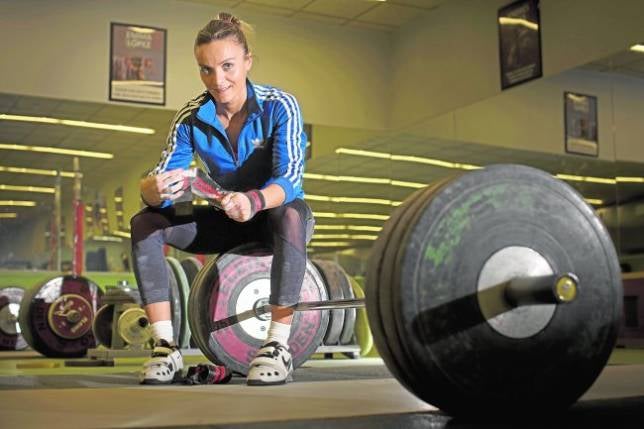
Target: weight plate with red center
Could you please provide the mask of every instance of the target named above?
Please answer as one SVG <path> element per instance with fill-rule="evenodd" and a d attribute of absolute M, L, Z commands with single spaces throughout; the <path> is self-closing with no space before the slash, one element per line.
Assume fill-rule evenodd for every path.
<path fill-rule="evenodd" d="M 53 278 L 27 291 L 22 301 L 19 314 L 19 324 L 26 341 L 33 349 L 48 357 L 77 357 L 84 356 L 88 348 L 95 347 L 95 339 L 91 328 L 96 311 L 100 304 L 102 292 L 98 286 L 86 277 L 66 275 Z"/>
<path fill-rule="evenodd" d="M 250 362 L 258 349 L 264 342 L 270 322 L 270 313 L 260 317 L 255 316 L 236 324 L 215 331 L 212 326 L 214 322 L 260 306 L 268 302 L 270 291 L 270 278 L 272 255 L 267 249 L 251 245 L 246 245 L 232 250 L 209 262 L 200 272 L 195 281 L 190 294 L 189 307 L 191 330 L 198 346 L 204 354 L 215 363 L 224 365 L 241 374 L 246 374 Z M 321 343 L 328 324 L 328 311 L 295 312 L 293 319 L 289 345 L 294 367 L 298 367 L 312 355 Z M 305 275 L 300 295 L 300 302 L 327 300 L 326 290 L 320 275 L 314 266 L 307 260 Z"/>

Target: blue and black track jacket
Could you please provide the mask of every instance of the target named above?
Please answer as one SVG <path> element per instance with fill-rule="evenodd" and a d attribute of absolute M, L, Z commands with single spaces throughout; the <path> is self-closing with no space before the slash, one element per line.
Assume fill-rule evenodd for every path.
<path fill-rule="evenodd" d="M 262 189 L 274 183 L 282 187 L 286 196 L 284 203 L 290 202 L 296 198 L 305 198 L 302 186 L 305 153 L 307 137 L 304 131 L 300 109 L 294 96 L 274 87 L 253 84 L 247 80 L 248 117 L 239 134 L 236 154 L 228 139 L 224 128 L 216 116 L 215 101 L 207 91 L 194 98 L 178 111 L 173 121 L 160 162 L 149 174 L 153 175 L 178 168 L 187 169 L 196 153 L 211 177 L 226 189 L 234 191 L 247 191 L 253 189 Z M 161 207 L 169 206 L 171 201 L 164 201 Z"/>

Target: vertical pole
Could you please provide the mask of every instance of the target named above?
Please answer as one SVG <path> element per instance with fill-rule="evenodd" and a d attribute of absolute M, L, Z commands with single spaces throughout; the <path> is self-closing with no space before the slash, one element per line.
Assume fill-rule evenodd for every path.
<path fill-rule="evenodd" d="M 51 233 L 54 244 L 53 249 L 55 255 L 53 259 L 54 263 L 54 271 L 61 272 L 62 245 L 61 240 L 61 175 L 60 171 L 57 171 L 55 184 L 54 203 L 54 216 L 52 229 Z"/>
<path fill-rule="evenodd" d="M 73 161 L 74 173 L 73 198 L 73 212 L 74 220 L 73 243 L 73 250 L 72 269 L 73 275 L 78 276 L 82 275 L 83 267 L 84 243 L 84 208 L 81 197 L 82 191 L 82 174 L 80 171 L 80 163 L 78 157 L 74 157 Z"/>

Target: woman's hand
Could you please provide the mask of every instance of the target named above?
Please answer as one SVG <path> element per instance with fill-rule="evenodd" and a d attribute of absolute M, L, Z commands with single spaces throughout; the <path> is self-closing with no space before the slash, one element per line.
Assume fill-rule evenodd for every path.
<path fill-rule="evenodd" d="M 148 176 L 141 180 L 140 185 L 141 195 L 145 203 L 151 206 L 159 206 L 165 200 L 175 200 L 184 194 L 184 170 L 180 169 L 175 169 L 152 176 Z"/>
<path fill-rule="evenodd" d="M 223 197 L 221 201 L 222 207 L 228 217 L 238 222 L 245 222 L 251 219 L 254 214 L 252 211 L 250 200 L 244 193 L 238 192 L 232 192 Z"/>

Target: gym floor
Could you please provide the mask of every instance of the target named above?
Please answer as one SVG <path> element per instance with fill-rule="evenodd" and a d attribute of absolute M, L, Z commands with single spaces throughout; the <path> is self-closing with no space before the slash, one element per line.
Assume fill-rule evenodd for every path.
<path fill-rule="evenodd" d="M 402 387 L 392 376 L 379 358 L 342 359 L 311 359 L 295 371 L 295 382 L 285 386 L 269 387 L 247 387 L 242 377 L 234 377 L 229 384 L 192 386 L 178 384 L 169 386 L 139 386 L 136 375 L 143 358 L 116 359 L 114 367 L 65 367 L 65 360 L 44 358 L 32 352 L 0 352 L 0 428 L 121 428 L 181 427 L 222 428 L 364 428 L 468 428 L 472 427 L 535 428 L 565 427 L 596 428 L 644 428 L 644 350 L 616 349 L 604 371 L 588 392 L 565 414 L 543 421 L 536 415 L 525 416 L 525 421 L 503 421 L 503 404 L 499 404 L 499 420 L 485 423 L 454 419 L 418 399 Z M 186 365 L 207 361 L 201 354 L 186 356 Z"/>

